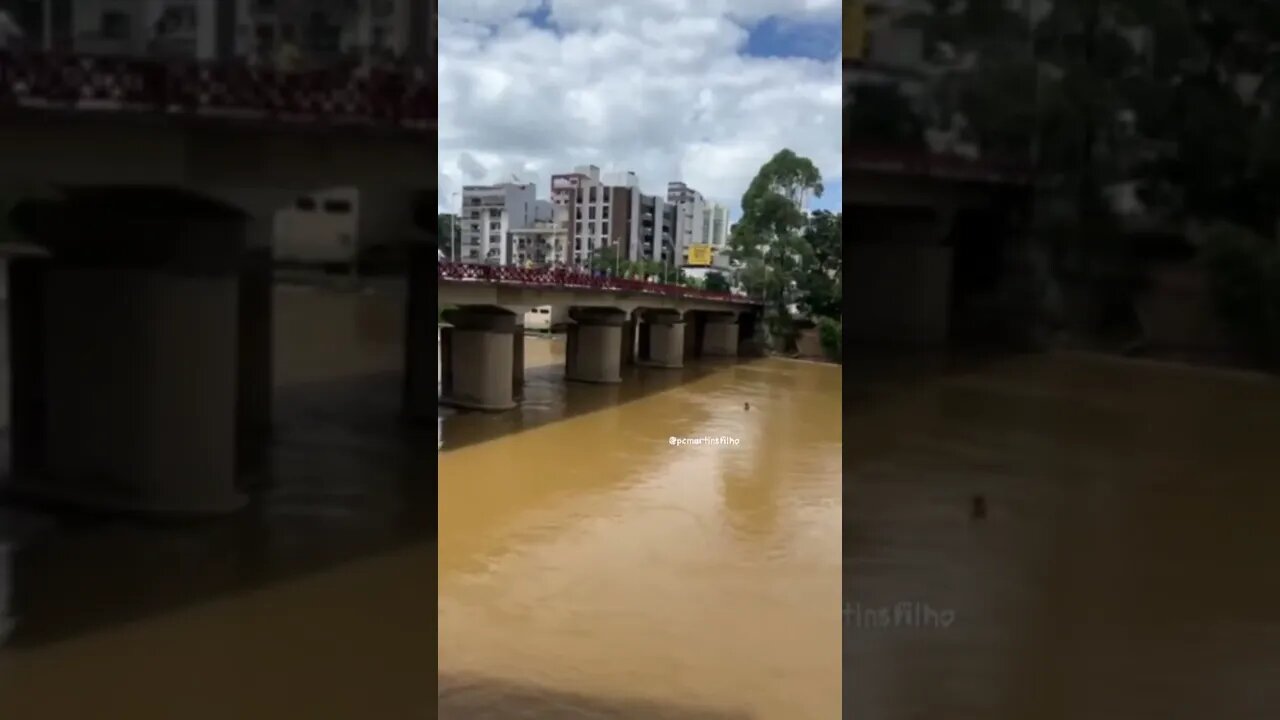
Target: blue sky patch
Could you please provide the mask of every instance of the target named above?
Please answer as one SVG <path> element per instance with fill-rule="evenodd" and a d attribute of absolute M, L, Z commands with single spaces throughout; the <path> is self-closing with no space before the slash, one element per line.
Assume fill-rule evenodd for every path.
<path fill-rule="evenodd" d="M 771 16 L 747 28 L 749 34 L 744 52 L 747 56 L 766 58 L 806 58 L 823 61 L 830 61 L 841 54 L 841 28 L 838 22 L 800 21 Z"/>
<path fill-rule="evenodd" d="M 824 181 L 824 192 L 821 198 L 815 198 L 810 204 L 811 209 L 818 210 L 825 210 L 837 212 L 842 210 L 842 204 L 843 192 L 842 181 Z"/>
<path fill-rule="evenodd" d="M 519 17 L 527 20 L 536 27 L 542 29 L 551 30 L 558 33 L 558 29 L 550 19 L 551 13 L 550 3 L 545 1 L 540 3 L 536 9 L 520 13 Z"/>

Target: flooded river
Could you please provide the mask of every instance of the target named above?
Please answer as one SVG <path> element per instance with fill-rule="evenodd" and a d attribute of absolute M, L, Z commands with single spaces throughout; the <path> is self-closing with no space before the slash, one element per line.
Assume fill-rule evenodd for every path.
<path fill-rule="evenodd" d="M 398 424 L 401 305 L 392 297 L 284 289 L 277 291 L 276 442 L 265 494 L 242 516 L 190 526 L 70 516 L 14 507 L 0 510 L 0 615 L 13 629 L 0 651 L 0 718 L 132 720 L 426 718 L 738 718 L 825 718 L 839 715 L 840 474 L 838 369 L 783 361 L 742 365 L 706 363 L 680 371 L 634 372 L 622 386 L 565 385 L 559 378 L 563 343 L 530 337 L 525 405 L 518 413 L 447 416 L 442 452 L 434 447 L 435 428 L 407 431 Z M 734 437 L 738 445 L 672 447 L 670 436 Z M 441 692 L 434 700 L 428 688 L 438 652 Z"/>
<path fill-rule="evenodd" d="M 682 371 L 632 370 L 620 386 L 564 385 L 561 379 L 562 344 L 530 341 L 526 357 L 530 365 L 524 410 L 515 416 L 465 415 L 447 419 L 440 462 L 439 609 L 442 716 L 454 718 L 835 718 L 840 714 L 840 379 L 837 367 L 779 360 L 742 364 L 701 362 Z M 731 437 L 737 444 L 695 447 L 670 445 L 672 437 Z"/>
<path fill-rule="evenodd" d="M 393 297 L 282 289 L 277 294 L 276 444 L 262 497 L 235 519 L 175 525 L 0 507 L 0 639 L 0 718 L 139 720 L 430 718 L 825 719 L 843 716 L 863 720 L 1274 717 L 1280 678 L 1280 583 L 1273 570 L 1280 499 L 1280 383 L 1247 375 L 1064 354 L 937 367 L 925 363 L 849 368 L 860 381 L 842 389 L 837 367 L 787 361 L 699 362 L 681 371 L 631 370 L 621 386 L 565 385 L 559 378 L 564 346 L 556 340 L 529 338 L 526 402 L 517 413 L 446 415 L 440 452 L 432 428 L 406 429 L 398 422 L 401 304 Z M 670 437 L 736 439 L 721 445 L 671 445 Z M 986 498 L 985 518 L 972 518 L 973 496 Z M 842 424 L 848 486 L 841 488 Z M 428 697 L 437 658 L 440 694 Z"/>
<path fill-rule="evenodd" d="M 898 718 L 998 719 L 1275 718 L 1280 702 L 1280 582 L 1273 568 L 1280 541 L 1280 382 L 1262 377 L 1145 362 L 1064 355 L 1031 357 L 958 368 L 901 373 L 900 383 L 856 388 L 844 429 L 850 484 L 845 496 L 846 576 L 845 717 L 894 720 Z M 974 494 L 986 497 L 986 518 L 971 518 Z"/>

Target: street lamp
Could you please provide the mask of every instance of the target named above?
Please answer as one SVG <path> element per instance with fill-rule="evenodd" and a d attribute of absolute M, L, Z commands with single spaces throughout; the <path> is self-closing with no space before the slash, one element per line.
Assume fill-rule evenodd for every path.
<path fill-rule="evenodd" d="M 459 201 L 457 213 L 451 214 L 450 223 L 450 227 L 452 255 L 452 259 L 455 263 L 459 262 L 460 246 L 460 237 L 457 231 L 456 224 L 461 212 L 461 202 Z M 454 191 L 450 196 L 452 205 L 452 199 L 459 196 L 460 192 Z"/>

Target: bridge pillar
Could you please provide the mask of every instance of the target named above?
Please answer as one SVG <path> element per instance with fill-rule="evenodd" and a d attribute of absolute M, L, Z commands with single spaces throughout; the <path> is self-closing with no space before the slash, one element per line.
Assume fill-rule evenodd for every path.
<path fill-rule="evenodd" d="M 638 365 L 644 365 L 650 360 L 650 345 L 651 333 L 649 320 L 642 315 L 636 321 L 638 332 L 636 338 L 637 346 L 635 363 Z"/>
<path fill-rule="evenodd" d="M 11 490 L 35 498 L 108 509 L 167 514 L 213 514 L 234 511 L 246 503 L 238 481 L 246 457 L 261 449 L 261 409 L 244 405 L 245 396 L 271 380 L 262 374 L 261 328 L 246 328 L 241 301 L 260 293 L 245 254 L 242 218 L 236 210 L 174 190 L 70 190 L 65 200 L 23 203 L 15 212 L 15 225 L 47 247 L 51 257 L 22 259 L 10 265 L 13 474 Z"/>
<path fill-rule="evenodd" d="M 272 430 L 274 383 L 273 345 L 274 341 L 274 278 L 271 248 L 258 246 L 248 249 L 244 256 L 239 286 L 239 319 L 240 331 L 238 348 L 239 364 L 237 400 L 237 455 L 239 473 L 249 473 L 266 462 Z"/>
<path fill-rule="evenodd" d="M 622 364 L 626 313 L 614 310 L 574 309 L 570 313 L 572 321 L 567 330 L 566 367 L 566 379 L 571 381 L 601 383 L 621 383 L 620 369 Z"/>
<path fill-rule="evenodd" d="M 685 324 L 683 353 L 685 360 L 693 360 L 701 356 L 703 334 L 706 326 L 706 313 L 702 311 L 690 311 L 685 313 Z"/>
<path fill-rule="evenodd" d="M 735 316 L 729 313 L 714 313 L 707 316 L 702 336 L 701 355 L 711 357 L 738 357 L 738 327 Z"/>
<path fill-rule="evenodd" d="M 637 322 L 633 315 L 628 313 L 621 327 L 622 342 L 621 351 L 621 366 L 633 366 L 636 361 L 636 348 Z"/>
<path fill-rule="evenodd" d="M 761 313 L 757 310 L 740 313 L 737 325 L 738 331 L 738 348 L 739 356 L 746 357 L 763 357 L 765 353 L 765 340 L 763 334 L 763 319 Z"/>
<path fill-rule="evenodd" d="M 647 313 L 644 324 L 648 340 L 642 342 L 645 352 L 644 357 L 637 363 L 648 367 L 669 368 L 682 368 L 684 363 L 685 339 L 686 325 L 679 312 Z"/>
<path fill-rule="evenodd" d="M 512 398 L 519 403 L 523 398 L 524 372 L 525 361 L 524 356 L 524 327 L 521 315 L 515 315 L 515 324 L 512 331 L 513 351 L 512 374 Z"/>
<path fill-rule="evenodd" d="M 492 411 L 508 410 L 516 407 L 515 382 L 515 366 L 516 354 L 514 338 L 516 323 L 514 314 L 502 310 L 486 308 L 462 308 L 445 312 L 445 318 L 452 326 L 447 333 L 445 372 L 446 383 L 439 402 L 461 408 Z"/>
<path fill-rule="evenodd" d="M 448 351 L 452 328 L 440 328 L 434 302 L 428 294 L 433 288 L 436 269 L 436 248 L 431 243 L 421 242 L 410 244 L 404 338 L 404 370 L 402 392 L 402 403 L 405 416 L 410 420 L 428 420 L 437 414 L 438 392 L 448 392 L 451 382 L 451 357 Z M 436 358 L 439 362 L 437 383 L 430 383 L 429 361 Z M 429 344 L 432 330 L 436 331 L 439 340 L 437 351 L 432 351 Z"/>

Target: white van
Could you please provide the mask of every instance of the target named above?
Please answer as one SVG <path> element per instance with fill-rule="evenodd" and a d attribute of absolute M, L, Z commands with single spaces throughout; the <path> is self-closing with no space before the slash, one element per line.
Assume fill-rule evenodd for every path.
<path fill-rule="evenodd" d="M 526 312 L 524 318 L 524 326 L 526 330 L 551 331 L 552 327 L 552 306 L 547 305 L 536 307 Z"/>
<path fill-rule="evenodd" d="M 277 261 L 291 264 L 316 265 L 334 269 L 348 268 L 356 260 L 366 261 L 381 254 L 393 254 L 416 235 L 423 233 L 413 224 L 415 194 L 407 192 L 372 192 L 353 187 L 340 187 L 316 191 L 296 198 L 292 206 L 278 211 L 274 219 L 274 256 Z"/>

